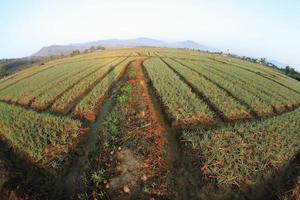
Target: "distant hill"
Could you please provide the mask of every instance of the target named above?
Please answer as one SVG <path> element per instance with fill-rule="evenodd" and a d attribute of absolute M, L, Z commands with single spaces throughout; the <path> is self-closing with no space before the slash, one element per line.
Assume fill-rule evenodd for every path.
<path fill-rule="evenodd" d="M 83 50 L 88 49 L 93 46 L 96 47 L 101 46 L 107 48 L 119 48 L 142 47 L 159 47 L 178 48 L 197 49 L 207 51 L 218 51 L 217 49 L 199 44 L 195 42 L 190 40 L 177 42 L 168 42 L 149 38 L 145 38 L 141 37 L 143 38 L 129 39 L 125 40 L 115 39 L 102 40 L 84 43 L 73 44 L 67 45 L 53 45 L 46 47 L 44 47 L 31 56 L 40 57 L 57 56 L 62 55 L 66 55 L 70 54 L 74 50 L 85 51 Z"/>

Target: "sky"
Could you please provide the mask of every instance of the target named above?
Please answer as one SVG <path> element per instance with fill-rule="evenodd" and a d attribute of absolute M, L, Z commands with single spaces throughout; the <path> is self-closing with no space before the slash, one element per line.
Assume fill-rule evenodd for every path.
<path fill-rule="evenodd" d="M 147 37 L 169 41 L 193 40 L 203 45 L 214 47 L 223 51 L 253 57 L 263 57 L 281 62 L 290 65 L 300 71 L 300 1 L 296 0 L 188 0 L 56 0 L 16 0 L 12 1 L 0 0 L 0 58 L 8 58 L 29 56 L 44 46 L 56 44 L 67 44 L 114 38 L 125 39 L 140 37 Z"/>

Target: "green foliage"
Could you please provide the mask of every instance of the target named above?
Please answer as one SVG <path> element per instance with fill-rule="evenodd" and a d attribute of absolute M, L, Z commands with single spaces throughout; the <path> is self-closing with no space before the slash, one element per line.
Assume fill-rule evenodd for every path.
<path fill-rule="evenodd" d="M 102 183 L 104 179 L 105 171 L 104 169 L 99 169 L 101 170 L 95 171 L 91 174 L 91 179 L 93 183 L 94 183 L 96 187 L 99 187 Z"/>
<path fill-rule="evenodd" d="M 127 101 L 130 97 L 130 96 L 132 89 L 133 89 L 131 84 L 126 84 L 122 86 L 120 90 L 121 92 L 121 96 L 120 94 L 117 98 L 117 102 L 120 104 L 121 104 Z"/>
<path fill-rule="evenodd" d="M 147 186 L 145 185 L 142 190 L 144 193 L 149 194 L 151 193 L 151 189 Z"/>
<path fill-rule="evenodd" d="M 131 69 L 128 74 L 129 79 L 133 79 L 136 78 L 137 74 L 137 71 L 135 69 Z"/>
<path fill-rule="evenodd" d="M 112 112 L 106 117 L 104 125 L 105 129 L 109 135 L 109 140 L 114 141 L 116 141 L 120 134 L 121 133 L 120 126 L 119 127 L 121 120 L 122 116 L 120 112 L 116 110 L 115 110 Z"/>
<path fill-rule="evenodd" d="M 118 96 L 116 98 L 116 105 L 114 106 L 112 111 L 106 116 L 102 131 L 107 137 L 108 144 L 113 143 L 119 138 L 121 133 L 122 133 L 122 123 L 126 120 L 124 114 L 126 109 L 124 105 L 130 98 L 133 87 L 131 84 L 126 83 L 121 86 Z"/>
<path fill-rule="evenodd" d="M 285 70 L 284 68 L 284 73 L 289 76 L 299 81 L 300 81 L 300 73 L 298 72 L 293 68 L 289 66 L 286 66 Z"/>

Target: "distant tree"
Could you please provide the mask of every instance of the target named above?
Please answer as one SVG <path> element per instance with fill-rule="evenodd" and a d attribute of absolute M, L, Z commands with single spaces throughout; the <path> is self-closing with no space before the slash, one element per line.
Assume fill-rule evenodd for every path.
<path fill-rule="evenodd" d="M 79 50 L 75 50 L 70 54 L 71 56 L 78 55 L 80 54 L 80 51 Z"/>
<path fill-rule="evenodd" d="M 285 74 L 290 77 L 299 81 L 300 81 L 300 72 L 296 71 L 296 69 L 292 67 L 288 66 L 284 67 L 286 68 L 281 68 L 273 64 L 274 63 L 267 62 L 267 59 L 265 58 L 260 58 L 260 59 L 244 56 L 240 56 L 228 53 L 227 55 L 231 57 L 238 58 L 240 59 L 250 61 L 248 62 L 258 63 L 262 64 L 266 66 L 274 69 L 280 71 L 280 72 Z"/>
<path fill-rule="evenodd" d="M 285 69 L 285 74 L 294 74 L 295 73 L 295 69 L 289 66 L 286 66 Z"/>
<path fill-rule="evenodd" d="M 287 65 L 284 69 L 284 73 L 289 76 L 299 81 L 300 81 L 300 73 L 295 70 L 295 68 L 288 66 Z"/>
<path fill-rule="evenodd" d="M 97 46 L 97 48 L 95 49 L 100 50 L 104 50 L 106 49 L 102 46 Z"/>
<path fill-rule="evenodd" d="M 92 47 L 91 46 L 89 50 L 91 51 L 89 52 L 93 52 L 97 49 L 93 46 Z"/>
<path fill-rule="evenodd" d="M 265 65 L 266 63 L 266 58 L 262 58 L 261 57 L 260 62 Z"/>
<path fill-rule="evenodd" d="M 85 49 L 83 53 L 89 53 L 89 49 Z"/>
<path fill-rule="evenodd" d="M 0 65 L 0 77 L 1 79 L 4 75 L 5 77 L 5 72 L 4 67 Z"/>

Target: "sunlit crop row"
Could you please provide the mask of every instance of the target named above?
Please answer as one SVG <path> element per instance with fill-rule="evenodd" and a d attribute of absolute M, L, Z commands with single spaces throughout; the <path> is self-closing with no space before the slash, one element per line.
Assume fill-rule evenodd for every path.
<path fill-rule="evenodd" d="M 235 79 L 230 76 L 226 76 L 226 74 L 224 74 L 213 72 L 199 64 L 200 65 L 187 61 L 180 61 L 180 63 L 182 63 L 198 73 L 205 76 L 212 81 L 220 85 L 221 86 L 237 98 L 249 105 L 249 107 L 253 109 L 259 116 L 269 115 L 273 113 L 273 111 L 272 107 L 269 102 L 268 102 L 260 96 L 264 96 L 266 98 L 270 98 L 264 94 L 260 94 L 260 92 L 255 90 L 255 89 L 250 86 L 243 83 L 238 80 Z"/>
<path fill-rule="evenodd" d="M 188 86 L 183 82 L 180 79 L 163 61 L 158 58 L 152 58 L 145 61 L 144 65 L 148 73 L 156 92 L 159 97 L 168 116 L 174 123 L 188 121 L 209 122 L 213 122 L 213 113 L 209 109 L 206 103 L 195 95 Z"/>
<path fill-rule="evenodd" d="M 82 74 L 86 71 L 92 70 L 96 70 L 99 66 L 102 61 L 97 61 L 91 60 L 93 61 L 79 61 L 75 63 L 70 63 L 66 64 L 58 65 L 52 68 L 45 70 L 30 77 L 22 80 L 4 90 L 0 91 L 0 99 L 13 102 L 17 102 L 25 105 L 29 103 L 32 99 L 54 87 L 56 87 L 58 83 L 65 80 L 70 77 L 80 74 Z"/>
<path fill-rule="evenodd" d="M 59 99 L 55 101 L 51 108 L 51 111 L 55 112 L 59 112 L 63 113 L 67 111 L 77 99 L 79 99 L 84 95 L 90 90 L 91 90 L 94 85 L 98 82 L 102 80 L 107 73 L 117 64 L 121 61 L 125 59 L 122 57 L 116 59 L 112 62 L 101 68 L 87 77 L 81 80 L 78 84 L 74 85 L 71 89 L 65 92 Z"/>
<path fill-rule="evenodd" d="M 195 72 L 177 62 L 167 58 L 163 59 L 188 82 L 208 99 L 221 113 L 226 120 L 232 120 L 250 118 L 251 116 L 247 108 L 230 96 L 223 90 L 216 85 L 211 82 L 207 79 Z"/>
<path fill-rule="evenodd" d="M 300 94 L 297 93 L 279 84 L 259 75 L 264 71 L 258 73 L 253 73 L 251 68 L 242 67 L 236 64 L 232 63 L 225 64 L 221 62 L 209 61 L 206 62 L 199 62 L 198 64 L 211 70 L 216 73 L 221 73 L 230 76 L 235 79 L 240 81 L 245 84 L 250 86 L 254 89 L 259 91 L 267 95 L 270 99 L 266 99 L 264 95 L 261 97 L 267 100 L 275 107 L 279 107 L 283 105 L 287 105 L 292 106 L 298 103 L 300 98 Z M 281 77 L 277 76 L 279 80 L 279 78 Z"/>
<path fill-rule="evenodd" d="M 45 109 L 59 97 L 62 95 L 72 87 L 77 84 L 84 78 L 93 74 L 104 66 L 112 61 L 111 59 L 106 59 L 108 60 L 103 60 L 100 62 L 96 62 L 92 65 L 90 66 L 86 66 L 87 69 L 83 69 L 82 71 L 75 74 L 67 77 L 61 81 L 56 84 L 55 86 L 48 89 L 45 89 L 45 92 L 34 99 L 34 102 L 32 103 L 32 107 L 38 109 Z"/>

